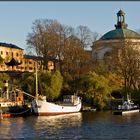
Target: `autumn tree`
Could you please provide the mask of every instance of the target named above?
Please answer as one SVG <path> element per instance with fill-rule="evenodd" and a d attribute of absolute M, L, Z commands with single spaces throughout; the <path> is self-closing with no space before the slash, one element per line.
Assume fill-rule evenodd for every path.
<path fill-rule="evenodd" d="M 128 41 L 124 41 L 122 46 L 120 46 L 119 50 L 118 48 L 113 50 L 111 56 L 109 57 L 110 61 L 109 60 L 111 70 L 116 72 L 123 77 L 124 83 L 124 89 L 125 93 L 130 94 L 132 90 L 137 89 L 138 89 L 138 86 L 140 74 L 140 51 L 137 44 L 133 44 L 135 43 Z"/>
<path fill-rule="evenodd" d="M 63 71 L 64 71 L 66 75 L 65 75 L 66 77 L 68 73 L 69 74 L 73 76 L 72 78 L 76 77 L 74 76 L 79 76 L 81 74 L 85 71 L 84 68 L 87 68 L 89 62 L 91 57 L 90 56 L 84 49 L 85 48 L 80 47 L 81 42 L 80 39 L 79 39 L 75 36 L 70 36 L 72 37 L 68 37 L 70 38 L 66 40 L 67 47 L 65 48 L 64 53 L 63 67 Z"/>
<path fill-rule="evenodd" d="M 91 31 L 85 26 L 79 26 L 76 31 L 74 28 L 73 28 L 69 26 L 60 24 L 58 21 L 45 19 L 46 20 L 37 20 L 33 23 L 32 32 L 33 33 L 29 33 L 27 39 L 27 43 L 30 47 L 34 48 L 37 54 L 38 55 L 42 56 L 44 61 L 44 66 L 48 66 L 47 65 L 48 60 L 56 61 L 57 67 L 60 71 L 63 74 L 69 72 L 71 73 L 69 74 L 75 73 L 76 66 L 79 69 L 76 71 L 82 71 L 82 67 L 86 64 L 85 62 L 89 61 L 89 53 L 87 56 L 87 51 L 86 53 L 85 49 L 91 42 Z"/>

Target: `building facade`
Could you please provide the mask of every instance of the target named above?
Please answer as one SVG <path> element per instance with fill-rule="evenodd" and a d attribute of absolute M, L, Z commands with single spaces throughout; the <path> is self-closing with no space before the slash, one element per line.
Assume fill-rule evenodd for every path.
<path fill-rule="evenodd" d="M 35 72 L 36 68 L 37 65 L 38 69 L 44 69 L 43 66 L 42 57 L 27 55 L 24 54 L 24 49 L 21 48 L 15 45 L 11 44 L 4 43 L 0 43 L 0 71 L 11 71 L 28 72 Z M 48 64 L 48 70 L 50 71 L 54 70 L 54 65 L 53 61 L 49 61 Z M 12 66 L 7 65 L 7 63 L 11 63 L 10 62 L 13 58 L 15 62 L 17 62 L 18 65 Z"/>
<path fill-rule="evenodd" d="M 112 50 L 118 48 L 126 46 L 128 43 L 130 44 L 137 49 L 140 49 L 140 34 L 127 28 L 128 26 L 125 22 L 125 14 L 121 9 L 117 14 L 117 24 L 115 24 L 115 29 L 110 31 L 106 33 L 98 40 L 94 42 L 93 41 L 92 50 L 92 58 L 95 60 L 103 60 L 107 53 L 111 53 Z"/>

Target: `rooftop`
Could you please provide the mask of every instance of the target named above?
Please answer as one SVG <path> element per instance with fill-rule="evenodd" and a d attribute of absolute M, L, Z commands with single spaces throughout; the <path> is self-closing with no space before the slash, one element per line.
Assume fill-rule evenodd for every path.
<path fill-rule="evenodd" d="M 18 49 L 24 50 L 23 49 L 13 44 L 4 43 L 0 42 L 0 46 L 3 47 L 5 47 Z"/>
<path fill-rule="evenodd" d="M 100 39 L 101 40 L 117 39 L 124 39 L 126 38 L 133 39 L 131 38 L 136 39 L 140 39 L 140 34 L 139 34 L 136 32 L 129 29 L 114 29 L 116 30 L 112 30 L 103 35 Z"/>

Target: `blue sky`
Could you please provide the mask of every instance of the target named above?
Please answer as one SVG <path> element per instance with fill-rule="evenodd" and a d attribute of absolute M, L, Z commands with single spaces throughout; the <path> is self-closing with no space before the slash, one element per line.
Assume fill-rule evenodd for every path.
<path fill-rule="evenodd" d="M 54 2 L 48 1 L 44 2 L 36 1 L 32 1 L 28 2 L 24 1 L 16 2 L 6 2 L 2 1 L 4 2 L 0 2 L 0 42 L 12 43 L 24 49 L 27 47 L 26 42 L 26 40 L 28 33 L 32 31 L 31 28 L 33 24 L 32 23 L 37 19 L 54 19 L 58 20 L 61 24 L 69 25 L 75 28 L 80 25 L 84 25 L 89 27 L 91 31 L 100 33 L 102 35 L 111 30 L 115 29 L 113 25 L 116 24 L 117 17 L 116 14 L 121 8 L 126 14 L 126 23 L 128 24 L 128 28 L 134 30 L 140 29 L 140 2 L 136 1 L 132 2 L 133 1 L 111 1 L 113 2 L 105 1 L 96 2 L 98 1 L 86 2 L 85 0 L 84 2 L 76 1 L 78 2 L 70 1 L 57 1 L 59 2 L 53 1 Z"/>

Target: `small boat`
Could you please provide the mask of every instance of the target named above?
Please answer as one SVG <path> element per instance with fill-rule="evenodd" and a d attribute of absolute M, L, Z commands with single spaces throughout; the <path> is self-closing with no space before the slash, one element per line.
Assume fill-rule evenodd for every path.
<path fill-rule="evenodd" d="M 51 102 L 47 102 L 46 100 L 46 96 L 42 96 L 44 97 L 41 99 L 35 99 L 32 101 L 32 105 L 33 113 L 38 116 L 42 116 L 55 115 L 66 114 L 79 112 L 81 109 L 81 101 L 80 97 L 79 97 L 75 95 L 66 95 L 65 97 L 64 95 L 63 102 L 58 104 Z"/>
<path fill-rule="evenodd" d="M 133 103 L 133 101 L 129 99 L 125 100 L 127 101 L 124 101 L 122 105 L 118 105 L 118 106 L 117 110 L 113 111 L 113 114 L 116 115 L 120 115 L 134 113 L 139 113 L 139 107 Z"/>
<path fill-rule="evenodd" d="M 31 105 L 32 107 L 32 111 L 35 115 L 39 116 L 58 115 L 63 114 L 74 113 L 79 112 L 81 109 L 82 105 L 80 97 L 79 97 L 75 95 L 68 95 L 64 96 L 63 101 L 63 102 L 58 104 L 58 103 L 49 102 L 46 100 L 46 96 L 41 96 L 41 98 L 38 97 L 38 86 L 37 69 L 37 65 L 36 67 L 36 98 L 32 101 Z"/>
<path fill-rule="evenodd" d="M 5 83 L 4 90 L 0 92 L 0 116 L 3 117 L 8 117 L 23 116 L 29 115 L 31 111 L 31 108 L 27 105 L 29 104 L 25 103 L 24 97 L 23 94 L 25 93 L 20 90 L 13 88 L 13 89 L 9 91 L 8 86 L 8 81 L 5 81 Z"/>
<path fill-rule="evenodd" d="M 0 104 L 0 108 L 1 116 L 4 117 L 14 117 L 21 116 L 25 116 L 29 115 L 31 111 L 30 107 L 27 106 L 29 105 L 21 104 L 17 103 L 19 102 L 5 101 L 1 101 Z"/>

